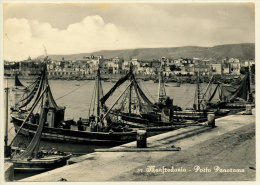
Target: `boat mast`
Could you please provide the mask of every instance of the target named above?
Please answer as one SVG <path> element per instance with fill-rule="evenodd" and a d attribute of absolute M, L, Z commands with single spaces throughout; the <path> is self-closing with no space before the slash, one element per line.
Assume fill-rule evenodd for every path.
<path fill-rule="evenodd" d="M 249 102 L 253 102 L 253 99 L 251 91 L 251 73 L 250 60 L 248 60 L 248 76 L 249 80 L 248 89 L 249 97 L 248 95 L 248 100 Z"/>
<path fill-rule="evenodd" d="M 208 84 L 204 93 L 201 98 L 201 101 L 199 102 L 205 101 L 203 102 L 207 101 L 209 101 L 204 99 L 209 88 L 213 80 L 214 76 L 214 73 L 211 77 L 211 78 Z"/>
<path fill-rule="evenodd" d="M 197 79 L 197 106 L 199 112 L 200 110 L 200 66 L 199 69 Z"/>
<path fill-rule="evenodd" d="M 97 89 L 97 119 L 98 123 L 100 119 L 100 91 L 99 93 L 100 89 L 100 85 L 99 87 L 100 83 L 100 61 L 98 58 L 98 62 L 97 77 L 96 83 Z"/>
<path fill-rule="evenodd" d="M 5 129 L 5 135 L 4 139 L 5 145 L 5 150 L 7 148 L 8 144 L 8 94 L 9 90 L 8 86 L 8 82 L 6 80 L 6 86 L 5 90 L 6 94 L 6 113 L 5 118 L 6 122 Z"/>
<path fill-rule="evenodd" d="M 162 100 L 166 97 L 166 93 L 164 84 L 163 75 L 163 62 L 161 59 L 161 64 L 159 74 L 159 81 L 158 96 L 158 102 L 161 103 L 162 103 Z"/>
<path fill-rule="evenodd" d="M 132 95 L 132 85 L 131 83 L 129 90 L 129 114 L 131 114 L 131 109 Z"/>
<path fill-rule="evenodd" d="M 133 113 L 132 112 L 131 108 L 132 100 L 132 85 L 133 87 L 132 82 L 129 87 L 129 103 L 128 108 L 129 106 L 128 110 L 129 108 L 129 114 Z M 131 61 L 130 66 L 130 74 L 133 74 L 133 65 Z M 132 80 L 132 79 L 133 78 L 129 79 Z"/>

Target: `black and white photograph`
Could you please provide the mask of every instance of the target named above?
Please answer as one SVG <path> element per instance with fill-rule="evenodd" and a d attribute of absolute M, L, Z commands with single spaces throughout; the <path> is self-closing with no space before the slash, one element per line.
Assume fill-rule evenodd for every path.
<path fill-rule="evenodd" d="M 190 182 L 209 181 L 257 183 L 257 156 L 256 91 L 257 82 L 256 73 L 256 50 L 258 36 L 256 27 L 259 13 L 259 1 L 169 1 L 74 1 L 5 1 L 1 2 L 1 90 L 1 161 L 2 173 L 1 182 L 24 182 L 28 183 L 45 182 L 145 182 Z"/>

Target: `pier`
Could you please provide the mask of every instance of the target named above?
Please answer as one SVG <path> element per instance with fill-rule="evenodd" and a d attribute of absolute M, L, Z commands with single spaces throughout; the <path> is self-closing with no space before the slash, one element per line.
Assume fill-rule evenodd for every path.
<path fill-rule="evenodd" d="M 219 180 L 220 175 L 222 180 L 255 180 L 255 174 L 255 108 L 252 115 L 247 115 L 243 112 L 217 119 L 215 128 L 204 126 L 192 126 L 183 128 L 147 138 L 147 148 L 159 148 L 159 151 L 145 152 L 140 147 L 140 151 L 128 152 L 122 152 L 123 149 L 127 149 L 136 148 L 136 141 L 112 148 L 114 151 L 104 151 L 96 152 L 68 160 L 69 165 L 21 180 L 22 182 L 39 181 L 49 181 L 53 182 L 58 181 L 68 181 L 72 182 L 79 181 L 138 181 L 147 180 L 151 181 L 172 180 L 186 181 L 207 180 Z M 170 148 L 180 148 L 180 151 L 166 150 Z M 165 151 L 161 150 L 165 147 Z"/>

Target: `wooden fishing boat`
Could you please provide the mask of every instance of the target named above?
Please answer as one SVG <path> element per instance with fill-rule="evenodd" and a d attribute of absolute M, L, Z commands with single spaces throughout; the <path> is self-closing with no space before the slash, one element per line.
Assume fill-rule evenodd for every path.
<path fill-rule="evenodd" d="M 253 98 L 250 87 L 250 76 L 248 70 L 243 76 L 242 74 L 242 79 L 238 82 L 233 84 L 229 84 L 219 83 L 216 86 L 214 91 L 209 99 L 207 103 L 208 106 L 212 108 L 219 108 L 238 109 L 245 108 L 247 104 L 248 105 L 254 106 Z"/>
<path fill-rule="evenodd" d="M 43 130 L 42 137 L 43 140 L 51 141 L 55 141 L 61 143 L 67 143 L 92 144 L 104 144 L 112 146 L 126 143 L 132 141 L 136 140 L 136 132 L 132 131 L 131 132 L 127 131 L 116 132 L 112 131 L 113 129 L 109 132 L 102 132 L 86 131 L 84 128 L 84 131 L 75 130 L 63 128 L 56 128 L 45 126 Z M 24 135 L 33 137 L 36 131 L 37 127 L 38 126 L 34 123 L 26 122 L 20 133 Z M 16 132 L 19 129 L 22 123 L 23 119 L 20 119 L 16 117 L 12 117 Z M 88 124 L 85 124 L 84 127 L 86 128 Z M 69 124 L 71 123 L 66 123 Z"/>
<path fill-rule="evenodd" d="M 18 135 L 31 115 L 35 111 L 37 106 L 39 107 L 40 111 L 39 118 L 39 122 L 36 127 L 37 127 L 31 141 L 28 146 L 24 149 L 18 148 L 14 146 L 11 151 L 13 151 L 10 157 L 11 161 L 14 165 L 14 170 L 25 171 L 45 171 L 53 169 L 66 165 L 66 161 L 70 158 L 71 154 L 66 154 L 57 151 L 47 152 L 40 150 L 39 149 L 40 142 L 44 125 L 49 121 L 48 112 L 51 108 L 52 110 L 54 106 L 49 100 L 50 93 L 48 85 L 43 91 L 36 101 L 34 105 L 29 113 L 17 131 L 16 135 L 13 139 L 10 144 L 11 148 Z"/>
<path fill-rule="evenodd" d="M 166 98 L 166 105 L 162 106 L 156 103 L 153 103 L 149 100 L 140 87 L 140 86 L 133 73 L 132 65 L 130 65 L 130 70 L 125 76 L 118 80 L 116 84 L 101 98 L 101 106 L 103 107 L 104 104 L 108 99 L 115 91 L 117 89 L 124 83 L 129 81 L 129 83 L 121 95 L 117 99 L 107 112 L 102 119 L 103 119 L 108 115 L 112 121 L 114 125 L 127 125 L 132 128 L 144 128 L 148 130 L 152 127 L 156 128 L 159 130 L 163 130 L 163 127 L 174 129 L 178 128 L 173 126 L 181 124 L 185 125 L 185 123 L 175 122 L 172 116 L 174 110 L 174 106 L 172 106 L 172 101 Z"/>
<path fill-rule="evenodd" d="M 54 141 L 58 143 L 62 142 L 67 143 L 94 144 L 101 144 L 114 146 L 118 144 L 121 144 L 136 140 L 136 132 L 128 129 L 120 129 L 116 127 L 111 127 L 108 125 L 103 125 L 103 128 L 97 129 L 97 124 L 101 118 L 95 119 L 96 123 L 93 123 L 93 117 L 91 114 L 91 119 L 87 119 L 87 121 L 82 124 L 83 129 L 74 129 L 71 128 L 72 125 L 76 125 L 75 121 L 71 120 L 64 120 L 65 107 L 59 107 L 53 98 L 50 88 L 48 88 L 48 94 L 49 102 L 53 105 L 48 111 L 48 124 L 43 125 L 42 136 L 42 140 L 49 140 Z M 12 121 L 16 130 L 20 128 L 22 124 L 24 124 L 21 129 L 20 134 L 29 136 L 33 136 L 36 132 L 38 125 L 39 120 L 36 114 L 31 114 L 30 120 L 24 121 L 26 116 L 28 116 L 29 112 L 35 104 L 36 99 L 41 94 L 42 90 L 49 86 L 47 75 L 47 70 L 46 65 L 44 65 L 42 73 L 38 87 L 32 92 L 28 95 L 22 99 L 21 104 L 12 109 L 13 111 L 11 115 Z M 99 74 L 96 80 L 97 88 L 102 89 L 100 88 L 101 84 L 100 77 Z M 100 111 L 100 105 L 97 109 L 99 110 L 97 118 L 101 116 Z M 100 99 L 101 97 L 96 96 Z"/>
<path fill-rule="evenodd" d="M 17 159 L 12 159 L 11 161 L 14 165 L 14 170 L 17 171 L 23 171 L 21 172 L 30 171 L 35 171 L 40 172 L 52 170 L 56 168 L 62 167 L 62 166 L 66 165 L 67 161 L 71 156 L 71 154 L 66 154 L 59 152 L 55 152 L 41 151 L 39 152 L 38 153 L 38 158 L 28 158 L 25 160 Z M 16 153 L 21 151 L 22 150 L 12 149 L 12 151 L 16 152 Z"/>
<path fill-rule="evenodd" d="M 211 78 L 206 89 L 206 90 L 203 95 L 201 95 L 200 80 L 200 72 L 198 72 L 197 79 L 195 95 L 194 101 L 193 108 L 188 109 L 179 111 L 175 111 L 173 117 L 176 119 L 195 120 L 199 122 L 203 122 L 207 120 L 208 113 L 209 114 L 215 114 L 216 118 L 221 117 L 227 115 L 230 111 L 227 109 L 221 109 L 217 108 L 213 109 L 214 108 L 209 108 L 207 105 L 208 100 L 206 98 L 206 94 L 207 94 L 212 81 L 213 81 L 214 77 L 214 74 Z"/>

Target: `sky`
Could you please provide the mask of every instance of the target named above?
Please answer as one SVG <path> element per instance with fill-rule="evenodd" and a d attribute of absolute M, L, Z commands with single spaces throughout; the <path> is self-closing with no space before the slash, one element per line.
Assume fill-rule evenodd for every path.
<path fill-rule="evenodd" d="M 177 3 L 175 2 L 161 3 L 92 3 L 88 2 L 80 3 L 21 3 L 15 2 L 3 4 L 3 41 L 4 59 L 12 61 L 25 59 L 29 56 L 33 58 L 44 54 L 44 48 L 46 48 L 48 54 L 63 54 L 86 53 L 101 50 L 127 49 L 134 48 L 174 47 L 185 46 L 212 46 L 224 44 L 249 43 L 255 43 L 255 24 L 254 3 L 248 3 Z"/>

